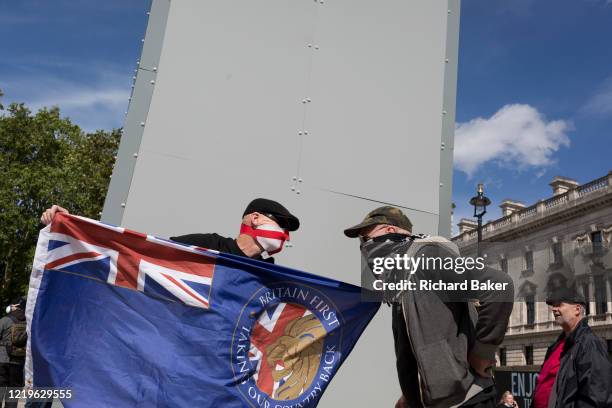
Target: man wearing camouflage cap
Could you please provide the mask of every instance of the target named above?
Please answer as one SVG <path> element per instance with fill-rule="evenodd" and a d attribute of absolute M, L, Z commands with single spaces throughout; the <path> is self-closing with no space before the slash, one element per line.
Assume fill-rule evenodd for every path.
<path fill-rule="evenodd" d="M 496 395 L 493 381 L 488 371 L 495 363 L 494 352 L 503 340 L 512 308 L 512 280 L 500 271 L 487 270 L 482 277 L 499 282 L 510 284 L 510 293 L 506 293 L 506 302 L 491 302 L 492 294 L 487 292 L 477 294 L 481 306 L 477 312 L 472 302 L 443 301 L 433 292 L 422 292 L 417 303 L 412 291 L 406 291 L 395 297 L 392 306 L 392 326 L 395 346 L 396 364 L 402 394 L 395 408 L 411 407 L 445 408 L 454 407 L 494 407 Z M 359 237 L 361 243 L 360 248 L 365 261 L 371 266 L 375 257 L 393 257 L 409 253 L 418 248 L 418 256 L 457 256 L 445 250 L 455 244 L 440 237 L 436 238 L 442 245 L 420 244 L 408 252 L 414 241 L 433 242 L 412 234 L 412 222 L 398 207 L 384 206 L 371 211 L 362 222 L 344 231 L 346 236 L 352 238 Z M 416 275 L 423 274 L 419 270 Z"/>
<path fill-rule="evenodd" d="M 361 223 L 345 230 L 344 232 L 346 236 L 351 238 L 360 237 L 367 237 L 372 238 L 391 233 L 400 234 L 406 236 L 411 236 L 412 224 L 408 217 L 398 208 L 389 206 L 385 206 L 376 209 L 370 212 Z"/>

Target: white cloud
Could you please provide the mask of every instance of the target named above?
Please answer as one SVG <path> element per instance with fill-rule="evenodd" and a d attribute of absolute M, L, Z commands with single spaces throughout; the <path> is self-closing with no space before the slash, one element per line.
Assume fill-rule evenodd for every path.
<path fill-rule="evenodd" d="M 122 126 L 124 118 L 124 113 L 127 108 L 130 89 L 129 83 L 130 73 L 126 70 L 119 70 L 108 67 L 101 67 L 96 70 L 87 69 L 88 77 L 61 77 L 46 70 L 39 70 L 31 72 L 21 71 L 20 75 L 10 78 L 4 77 L 0 82 L 0 87 L 5 93 L 3 101 L 6 106 L 9 102 L 24 102 L 34 112 L 43 107 L 58 106 L 61 110 L 61 114 L 68 117 L 86 131 L 93 131 L 99 129 L 109 129 Z"/>
<path fill-rule="evenodd" d="M 90 132 L 99 129 L 109 130 L 123 125 L 124 113 L 127 108 L 127 100 L 130 92 L 126 89 L 115 88 L 105 89 L 83 86 L 75 86 L 63 94 L 49 95 L 45 95 L 46 99 L 36 100 L 32 102 L 31 106 L 34 110 L 43 107 L 56 106 L 60 107 L 62 115 L 70 117 L 73 122 L 85 130 Z"/>
<path fill-rule="evenodd" d="M 65 84 L 62 88 L 48 89 L 45 94 L 33 99 L 30 104 L 31 108 L 36 109 L 44 107 L 59 106 L 63 111 L 75 113 L 92 110 L 109 111 L 126 108 L 129 92 L 127 89 L 115 88 L 103 88 L 98 86 L 94 86 L 71 84 Z"/>
<path fill-rule="evenodd" d="M 569 146 L 570 141 L 566 133 L 572 129 L 572 124 L 564 120 L 547 121 L 536 109 L 529 105 L 523 104 L 513 104 L 504 106 L 490 118 L 477 118 L 464 123 L 457 124 L 455 135 L 454 163 L 457 169 L 464 172 L 470 177 L 485 163 L 492 162 L 504 168 L 518 170 L 525 170 L 531 168 L 541 169 L 553 165 L 555 161 L 553 156 L 562 146 Z"/>
<path fill-rule="evenodd" d="M 612 115 L 612 76 L 604 82 L 602 86 L 587 102 L 583 108 L 584 112 L 603 116 Z M 612 4 L 612 0 L 609 0 L 611 5 Z"/>

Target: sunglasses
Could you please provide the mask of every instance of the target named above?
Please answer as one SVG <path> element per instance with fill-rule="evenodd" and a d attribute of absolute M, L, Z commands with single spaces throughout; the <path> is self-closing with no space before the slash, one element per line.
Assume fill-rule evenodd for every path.
<path fill-rule="evenodd" d="M 359 235 L 359 239 L 361 244 L 368 242 L 376 238 L 377 237 L 371 237 L 370 235 L 378 231 L 387 227 L 389 226 L 386 224 L 380 224 L 376 226 L 376 227 L 369 231 L 367 235 Z"/>
<path fill-rule="evenodd" d="M 286 225 L 276 216 L 271 214 L 265 213 L 263 213 L 261 214 L 275 222 L 282 228 L 286 230 L 288 229 Z"/>

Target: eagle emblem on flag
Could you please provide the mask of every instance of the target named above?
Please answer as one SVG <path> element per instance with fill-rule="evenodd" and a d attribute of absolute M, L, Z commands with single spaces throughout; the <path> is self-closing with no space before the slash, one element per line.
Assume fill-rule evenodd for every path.
<path fill-rule="evenodd" d="M 341 359 L 341 333 L 340 316 L 331 301 L 312 287 L 286 284 L 262 288 L 254 294 L 242 313 L 235 330 L 232 351 L 232 359 L 234 372 L 244 398 L 254 406 L 275 406 L 279 402 L 300 406 L 315 405 Z"/>
<path fill-rule="evenodd" d="M 312 383 L 319 368 L 323 347 L 323 342 L 326 332 L 320 320 L 303 306 L 290 303 L 281 303 L 264 311 L 260 316 L 251 334 L 251 347 L 249 353 L 250 360 L 256 364 L 257 368 L 254 375 L 258 388 L 276 400 L 290 400 L 299 397 Z"/>

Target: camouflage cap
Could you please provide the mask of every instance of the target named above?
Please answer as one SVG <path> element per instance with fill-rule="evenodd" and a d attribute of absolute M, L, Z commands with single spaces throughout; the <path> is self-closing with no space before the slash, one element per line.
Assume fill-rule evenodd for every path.
<path fill-rule="evenodd" d="M 412 224 L 408 217 L 398 208 L 390 206 L 384 206 L 376 209 L 367 214 L 362 222 L 354 226 L 344 230 L 345 235 L 350 238 L 354 238 L 358 236 L 360 231 L 364 228 L 379 224 L 384 224 L 391 225 L 410 231 L 412 230 Z"/>

